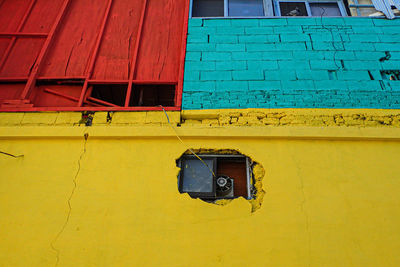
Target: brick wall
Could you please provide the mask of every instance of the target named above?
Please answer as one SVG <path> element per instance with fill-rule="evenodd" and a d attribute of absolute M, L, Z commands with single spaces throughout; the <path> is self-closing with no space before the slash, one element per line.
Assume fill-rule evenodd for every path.
<path fill-rule="evenodd" d="M 190 19 L 189 23 L 182 109 L 257 108 L 400 108 L 400 82 L 387 79 L 381 72 L 387 70 L 400 70 L 400 19 L 393 20 L 349 17 L 350 18 L 288 18 L 244 19 Z"/>

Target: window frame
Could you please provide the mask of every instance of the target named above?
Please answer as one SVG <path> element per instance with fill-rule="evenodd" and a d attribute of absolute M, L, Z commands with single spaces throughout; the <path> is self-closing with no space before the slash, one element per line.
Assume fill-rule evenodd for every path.
<path fill-rule="evenodd" d="M 319 16 L 312 16 L 311 11 L 310 4 L 317 3 L 337 3 L 341 14 L 340 18 L 341 17 L 346 17 L 347 15 L 343 1 L 344 0 L 274 0 L 275 17 L 292 17 L 290 16 L 282 16 L 281 14 L 280 7 L 279 3 L 284 2 L 304 2 L 308 15 L 309 16 L 295 16 L 298 17 L 321 17 Z M 338 16 L 325 16 L 328 17 L 340 17 Z"/>
<path fill-rule="evenodd" d="M 250 159 L 244 155 L 220 154 L 201 154 L 198 156 L 205 160 L 213 160 L 213 164 L 212 169 L 215 175 L 217 172 L 217 164 L 218 158 L 239 158 L 245 160 L 246 170 L 246 180 L 247 198 L 248 200 L 253 199 L 254 195 L 252 193 L 253 187 L 253 183 L 252 164 Z M 210 192 L 192 192 L 182 191 L 182 187 L 184 178 L 183 173 L 183 168 L 185 160 L 192 159 L 199 159 L 194 155 L 184 155 L 178 159 L 178 163 L 177 165 L 180 169 L 178 176 L 178 191 L 181 193 L 188 193 L 192 198 L 196 198 L 212 200 L 225 199 L 234 199 L 238 197 L 228 198 L 220 198 L 216 197 L 216 182 L 217 177 L 213 177 L 213 192 L 212 192 L 215 196 L 211 196 Z"/>
<path fill-rule="evenodd" d="M 262 0 L 263 2 L 263 10 L 264 16 L 229 16 L 229 0 L 223 0 L 224 2 L 224 16 L 218 17 L 194 17 L 192 16 L 193 12 L 193 1 L 195 0 L 190 0 L 189 14 L 189 18 L 259 18 L 272 17 L 274 16 L 272 0 Z"/>
<path fill-rule="evenodd" d="M 229 0 L 224 0 L 224 16 L 218 17 L 192 17 L 193 9 L 193 1 L 195 0 L 190 0 L 189 13 L 189 18 L 266 18 L 283 17 L 287 17 L 292 18 L 292 16 L 282 16 L 280 13 L 279 2 L 304 2 L 306 6 L 306 9 L 309 15 L 307 16 L 298 16 L 301 17 L 320 17 L 311 15 L 310 3 L 337 3 L 341 14 L 340 18 L 341 17 L 345 17 L 349 16 L 347 13 L 343 0 L 284 0 L 263 0 L 263 8 L 264 16 L 229 16 Z M 340 17 L 338 16 L 326 16 L 329 17 Z"/>

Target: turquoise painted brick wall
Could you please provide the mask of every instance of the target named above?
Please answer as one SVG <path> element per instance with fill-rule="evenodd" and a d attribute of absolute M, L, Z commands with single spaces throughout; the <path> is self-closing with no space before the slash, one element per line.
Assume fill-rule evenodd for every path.
<path fill-rule="evenodd" d="M 393 20 L 350 17 L 346 18 L 276 18 L 254 19 L 189 19 L 187 51 L 186 57 L 182 109 L 256 108 L 400 108 L 400 81 L 388 80 L 380 72 L 388 70 L 400 70 L 400 19 Z"/>

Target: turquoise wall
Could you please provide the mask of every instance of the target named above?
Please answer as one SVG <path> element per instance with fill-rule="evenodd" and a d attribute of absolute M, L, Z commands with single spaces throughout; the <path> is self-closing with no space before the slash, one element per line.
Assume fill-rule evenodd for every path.
<path fill-rule="evenodd" d="M 246 108 L 400 108 L 400 81 L 393 81 L 381 74 L 384 70 L 400 70 L 400 19 L 393 20 L 349 17 L 347 18 L 276 18 L 254 19 L 190 19 L 189 22 L 182 109 Z"/>

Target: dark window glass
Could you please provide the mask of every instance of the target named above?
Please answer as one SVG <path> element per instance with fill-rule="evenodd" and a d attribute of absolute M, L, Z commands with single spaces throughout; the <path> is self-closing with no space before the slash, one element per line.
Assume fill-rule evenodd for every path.
<path fill-rule="evenodd" d="M 263 5 L 263 0 L 229 0 L 229 16 L 264 16 Z"/>
<path fill-rule="evenodd" d="M 330 16 L 328 17 L 335 16 L 341 16 L 341 13 L 339 7 L 337 3 L 309 3 L 310 7 L 312 16 Z"/>
<path fill-rule="evenodd" d="M 224 0 L 193 0 L 192 11 L 192 17 L 223 17 L 224 15 Z"/>
<path fill-rule="evenodd" d="M 281 16 L 308 16 L 308 15 L 305 3 L 303 2 L 279 2 L 280 12 L 281 12 Z"/>
<path fill-rule="evenodd" d="M 210 193 L 212 193 L 214 189 L 214 185 L 213 174 L 209 169 L 213 169 L 213 160 L 203 159 L 203 161 L 196 159 L 185 159 L 182 166 L 183 170 L 182 192 Z M 207 164 L 207 166 L 204 165 Z"/>

